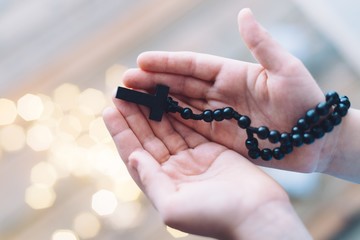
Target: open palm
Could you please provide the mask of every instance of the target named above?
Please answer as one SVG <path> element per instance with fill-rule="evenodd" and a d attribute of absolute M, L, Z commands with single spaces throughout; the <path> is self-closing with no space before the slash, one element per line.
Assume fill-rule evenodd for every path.
<path fill-rule="evenodd" d="M 127 87 L 149 90 L 153 88 L 155 84 L 164 84 L 170 86 L 170 93 L 178 100 L 182 106 L 188 106 L 200 112 L 206 109 L 215 109 L 230 106 L 243 115 L 249 116 L 252 121 L 252 127 L 267 126 L 271 129 L 278 130 L 282 132 L 290 132 L 295 123 L 309 109 L 314 107 L 320 102 L 325 100 L 322 92 L 311 75 L 300 61 L 286 51 L 268 35 L 266 31 L 258 24 L 249 11 L 245 10 L 239 13 L 239 26 L 240 32 L 245 42 L 259 63 L 257 64 L 233 60 L 209 55 L 186 52 L 148 52 L 139 56 L 138 63 L 140 68 L 129 70 L 124 77 L 124 83 Z M 333 135 L 311 145 L 301 147 L 281 161 L 274 160 L 267 162 L 255 159 L 254 162 L 261 165 L 304 172 L 321 171 L 331 159 L 331 153 L 335 143 Z M 173 117 L 211 141 L 216 142 L 247 157 L 245 145 L 246 134 L 244 130 L 240 129 L 235 121 L 226 121 L 209 123 L 187 120 L 182 120 L 178 115 Z M 265 142 L 260 142 L 260 146 L 274 148 L 276 145 L 267 146 Z"/>
<path fill-rule="evenodd" d="M 104 112 L 104 120 L 112 136 L 120 154 L 133 178 L 153 203 L 166 223 L 171 226 L 187 232 L 214 237 L 225 236 L 231 234 L 233 230 L 260 206 L 275 201 L 288 202 L 287 194 L 273 180 L 257 167 L 237 153 L 219 144 L 210 141 L 200 134 L 174 119 L 169 120 L 168 116 L 164 117 L 161 123 L 149 121 L 146 116 L 144 110 L 133 104 L 114 99 L 116 108 L 110 109 Z"/>

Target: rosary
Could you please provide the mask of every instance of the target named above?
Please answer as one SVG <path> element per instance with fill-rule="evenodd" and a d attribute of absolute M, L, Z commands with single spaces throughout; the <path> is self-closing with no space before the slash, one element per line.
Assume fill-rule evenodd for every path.
<path fill-rule="evenodd" d="M 340 97 L 335 91 L 328 92 L 325 96 L 327 101 L 317 104 L 315 108 L 308 110 L 303 117 L 299 119 L 293 128 L 288 132 L 281 133 L 276 130 L 269 130 L 267 126 L 251 127 L 251 119 L 247 116 L 239 113 L 230 107 L 213 110 L 204 110 L 201 114 L 196 114 L 188 107 L 182 108 L 178 103 L 168 96 L 169 90 L 169 86 L 157 85 L 156 90 L 154 95 L 144 93 L 120 87 L 119 86 L 116 94 L 116 98 L 148 107 L 150 110 L 149 119 L 156 121 L 161 121 L 163 114 L 168 112 L 175 113 L 179 113 L 183 119 L 201 120 L 207 122 L 229 120 L 234 119 L 240 128 L 245 130 L 247 135 L 245 145 L 248 150 L 248 156 L 253 159 L 261 158 L 265 161 L 269 161 L 273 158 L 280 160 L 293 151 L 294 147 L 300 147 L 304 144 L 312 144 L 316 139 L 320 139 L 327 133 L 331 132 L 335 126 L 339 125 L 350 107 L 350 102 L 347 96 Z M 281 144 L 273 149 L 266 148 L 260 149 L 258 139 L 267 140 L 273 144 Z"/>

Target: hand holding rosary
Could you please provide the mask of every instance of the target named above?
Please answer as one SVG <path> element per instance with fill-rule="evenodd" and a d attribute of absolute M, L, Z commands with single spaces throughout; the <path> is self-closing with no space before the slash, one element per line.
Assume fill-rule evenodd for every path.
<path fill-rule="evenodd" d="M 240 128 L 245 130 L 247 134 L 245 145 L 248 150 L 248 156 L 253 159 L 260 158 L 266 161 L 273 159 L 280 160 L 293 151 L 294 147 L 300 147 L 305 144 L 312 144 L 316 139 L 320 139 L 327 133 L 331 132 L 335 126 L 339 125 L 350 107 L 350 102 L 347 96 L 340 97 L 335 91 L 328 92 L 325 96 L 327 101 L 318 103 L 314 108 L 308 110 L 303 117 L 299 119 L 292 129 L 287 132 L 280 132 L 276 130 L 271 130 L 265 126 L 255 127 L 251 126 L 251 119 L 247 116 L 239 113 L 231 107 L 227 107 L 213 110 L 204 110 L 202 113 L 196 114 L 188 107 L 182 107 L 168 95 L 169 91 L 169 87 L 162 85 L 157 85 L 156 90 L 154 95 L 144 93 L 121 87 L 118 88 L 116 98 L 146 106 L 150 109 L 149 119 L 157 121 L 161 121 L 163 114 L 168 112 L 175 113 L 179 113 L 183 119 L 204 121 L 209 123 L 213 121 L 235 120 Z M 267 140 L 273 144 L 281 143 L 280 145 L 272 149 L 266 148 L 260 149 L 258 139 Z"/>

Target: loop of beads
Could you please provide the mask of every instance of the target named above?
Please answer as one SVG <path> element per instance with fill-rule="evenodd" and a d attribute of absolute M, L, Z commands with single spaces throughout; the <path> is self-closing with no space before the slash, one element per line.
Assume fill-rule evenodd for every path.
<path fill-rule="evenodd" d="M 295 147 L 300 147 L 305 144 L 312 144 L 316 139 L 320 139 L 327 133 L 331 132 L 333 128 L 341 123 L 342 119 L 347 113 L 350 106 L 350 102 L 347 96 L 339 97 L 338 93 L 332 91 L 325 95 L 327 101 L 319 103 L 314 109 L 309 109 L 306 113 L 304 117 L 300 118 L 290 132 L 280 132 L 276 130 L 270 130 L 267 126 L 251 127 L 251 120 L 248 116 L 240 114 L 230 107 L 226 107 L 221 109 L 211 110 L 206 110 L 199 114 L 195 114 L 190 108 L 185 108 L 178 106 L 178 102 L 174 101 L 171 97 L 168 96 L 166 112 L 179 113 L 183 119 L 202 120 L 206 122 L 229 120 L 232 119 L 236 120 L 239 127 L 246 130 L 247 138 L 245 141 L 245 146 L 248 151 L 248 156 L 253 159 L 261 158 L 265 161 L 269 161 L 273 158 L 280 160 L 284 158 L 286 154 L 290 154 Z M 267 140 L 273 144 L 280 143 L 280 146 L 270 149 L 268 148 L 260 149 L 258 139 Z"/>

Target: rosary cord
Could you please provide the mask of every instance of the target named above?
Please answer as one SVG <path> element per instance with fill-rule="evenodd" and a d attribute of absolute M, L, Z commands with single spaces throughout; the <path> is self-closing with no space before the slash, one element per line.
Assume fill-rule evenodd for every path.
<path fill-rule="evenodd" d="M 284 158 L 286 154 L 290 154 L 295 147 L 300 147 L 304 144 L 312 144 L 316 139 L 320 139 L 327 133 L 331 132 L 333 128 L 341 123 L 342 119 L 347 113 L 351 104 L 347 96 L 339 97 L 338 93 L 332 91 L 325 95 L 326 101 L 320 103 L 314 108 L 307 111 L 304 117 L 300 118 L 292 129 L 288 132 L 280 132 L 276 130 L 269 130 L 267 126 L 251 127 L 251 120 L 247 115 L 242 115 L 229 106 L 221 109 L 211 110 L 204 110 L 201 114 L 196 114 L 188 107 L 184 108 L 179 106 L 177 102 L 168 96 L 167 103 L 166 112 L 179 113 L 183 119 L 202 120 L 206 122 L 219 121 L 234 119 L 240 128 L 246 130 L 247 138 L 245 141 L 245 145 L 248 151 L 248 156 L 253 159 L 261 158 L 265 161 L 269 161 L 273 158 L 280 160 Z M 281 145 L 272 149 L 266 148 L 260 149 L 258 139 L 265 140 L 267 139 L 270 143 L 275 144 L 279 143 Z"/>

